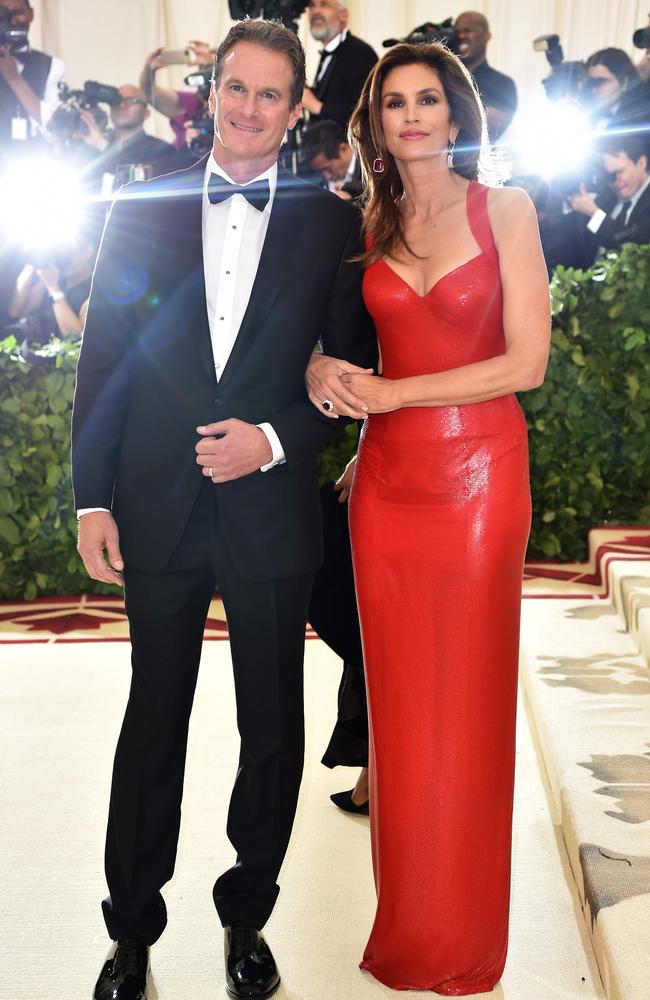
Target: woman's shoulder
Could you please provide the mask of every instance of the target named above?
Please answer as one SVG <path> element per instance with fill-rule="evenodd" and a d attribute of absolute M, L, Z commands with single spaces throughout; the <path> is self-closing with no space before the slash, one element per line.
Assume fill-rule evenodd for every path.
<path fill-rule="evenodd" d="M 495 220 L 509 220 L 513 218 L 520 218 L 536 212 L 528 194 L 524 189 L 512 186 L 487 187 L 487 204 L 491 219 Z"/>

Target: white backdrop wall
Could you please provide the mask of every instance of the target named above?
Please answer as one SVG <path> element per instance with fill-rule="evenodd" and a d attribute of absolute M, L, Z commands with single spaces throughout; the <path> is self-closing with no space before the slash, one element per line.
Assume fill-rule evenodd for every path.
<path fill-rule="evenodd" d="M 567 59 L 585 58 L 598 49 L 611 45 L 625 49 L 636 62 L 641 54 L 631 46 L 632 31 L 647 24 L 648 0 L 472 0 L 468 3 L 460 0 L 350 0 L 350 29 L 373 45 L 380 54 L 382 39 L 403 36 L 415 26 L 428 20 L 439 21 L 468 9 L 482 11 L 489 19 L 493 37 L 488 49 L 489 62 L 516 79 L 522 107 L 538 92 L 541 81 L 548 69 L 544 54 L 532 52 L 532 39 L 541 34 L 559 33 Z M 215 42 L 224 35 L 231 23 L 226 0 L 32 0 L 36 15 L 31 37 L 34 45 L 63 58 L 69 85 L 76 87 L 88 79 L 117 84 L 136 82 L 146 54 L 157 46 L 182 47 L 188 39 L 197 38 Z M 319 45 L 310 38 L 304 15 L 299 30 L 307 50 L 309 78 L 314 73 Z M 165 138 L 169 137 L 165 120 L 157 116 L 149 128 Z M 160 83 L 179 84 L 182 79 L 180 72 L 167 70 Z"/>

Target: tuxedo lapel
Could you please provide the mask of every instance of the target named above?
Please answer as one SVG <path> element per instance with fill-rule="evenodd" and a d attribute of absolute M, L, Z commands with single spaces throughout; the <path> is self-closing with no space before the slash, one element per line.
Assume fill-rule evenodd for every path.
<path fill-rule="evenodd" d="M 205 370 L 212 381 L 216 381 L 209 323 L 207 311 L 202 232 L 202 209 L 204 174 L 207 156 L 186 170 L 178 172 L 165 178 L 169 191 L 163 191 L 162 197 L 171 197 L 173 206 L 171 213 L 172 220 L 169 237 L 177 247 L 179 271 L 178 276 L 178 286 L 185 285 L 186 290 L 185 301 L 191 304 L 190 311 L 193 321 L 190 326 L 190 334 Z"/>
<path fill-rule="evenodd" d="M 244 357 L 273 307 L 287 270 L 300 252 L 295 249 L 299 247 L 306 220 L 307 211 L 301 210 L 300 199 L 295 189 L 295 177 L 280 168 L 278 172 L 278 181 L 265 240 L 250 298 L 234 346 L 219 382 L 220 387 L 231 377 L 238 364 Z"/>

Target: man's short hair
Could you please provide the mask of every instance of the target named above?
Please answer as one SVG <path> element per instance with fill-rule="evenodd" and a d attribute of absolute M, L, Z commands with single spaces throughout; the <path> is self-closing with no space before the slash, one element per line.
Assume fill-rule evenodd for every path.
<path fill-rule="evenodd" d="M 347 143 L 346 135 L 342 127 L 338 122 L 330 120 L 323 120 L 307 127 L 302 134 L 301 149 L 301 161 L 309 162 L 319 155 L 323 155 L 328 160 L 338 158 L 341 144 Z"/>
<path fill-rule="evenodd" d="M 650 135 L 646 132 L 632 132 L 622 131 L 604 135 L 599 145 L 599 151 L 603 154 L 614 155 L 621 152 L 625 153 L 630 159 L 636 163 L 642 155 L 646 157 L 650 165 Z"/>
<path fill-rule="evenodd" d="M 294 107 L 301 101 L 306 81 L 305 54 L 301 43 L 296 34 L 280 22 L 246 18 L 235 23 L 219 45 L 215 57 L 213 72 L 213 78 L 215 89 L 219 85 L 223 61 L 229 51 L 239 42 L 247 42 L 258 45 L 270 51 L 286 54 L 292 66 L 293 78 L 290 94 L 290 108 Z"/>

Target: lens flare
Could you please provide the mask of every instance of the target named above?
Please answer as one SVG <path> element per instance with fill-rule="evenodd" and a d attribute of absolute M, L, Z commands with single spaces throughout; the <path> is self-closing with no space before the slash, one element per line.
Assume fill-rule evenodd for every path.
<path fill-rule="evenodd" d="M 579 170 L 585 163 L 591 150 L 593 137 L 587 117 L 581 108 L 570 102 L 544 102 L 530 107 L 521 117 L 522 122 L 516 142 L 516 172 L 537 174 L 548 180 L 561 173 Z"/>
<path fill-rule="evenodd" d="M 52 248 L 74 242 L 79 231 L 84 213 L 86 199 L 79 177 L 71 168 L 50 159 L 35 158 L 14 163 L 7 167 L 0 179 L 0 223 L 6 240 L 21 245 L 24 251 Z"/>

